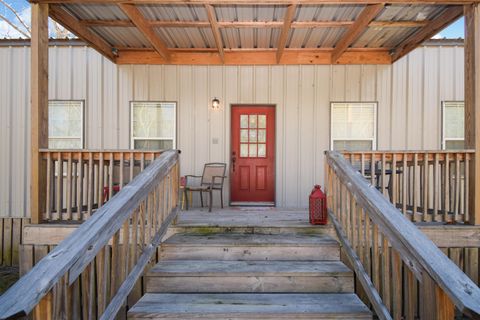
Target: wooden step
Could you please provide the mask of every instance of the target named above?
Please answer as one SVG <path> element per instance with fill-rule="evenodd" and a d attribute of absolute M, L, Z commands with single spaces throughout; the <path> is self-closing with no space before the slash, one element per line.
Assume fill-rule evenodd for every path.
<path fill-rule="evenodd" d="M 253 234 L 241 234 L 225 233 L 204 235 L 184 233 L 179 234 L 175 234 L 164 242 L 161 247 L 161 260 L 339 260 L 340 250 L 337 241 L 327 235 L 273 234 L 275 235 Z"/>
<path fill-rule="evenodd" d="M 172 261 L 162 261 L 150 270 L 147 276 L 147 292 L 238 292 L 327 292 L 331 293 L 348 292 L 353 292 L 354 288 L 353 281 L 353 274 L 341 261 L 227 261 L 205 260 L 176 260 Z"/>
<path fill-rule="evenodd" d="M 270 294 L 259 293 L 241 294 L 209 294 L 205 293 L 187 294 L 172 294 L 150 293 L 142 297 L 129 311 L 128 319 L 213 319 L 217 320 L 224 319 L 236 320 L 245 319 L 349 319 L 372 319 L 371 313 L 355 294 L 348 293 L 336 294 Z"/>

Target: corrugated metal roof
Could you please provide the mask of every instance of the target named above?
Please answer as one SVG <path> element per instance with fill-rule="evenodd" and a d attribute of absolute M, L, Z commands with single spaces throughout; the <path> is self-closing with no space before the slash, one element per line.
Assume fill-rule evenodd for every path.
<path fill-rule="evenodd" d="M 281 30 L 277 24 L 277 28 L 221 28 L 220 32 L 225 48 L 276 48 Z M 287 5 L 236 5 L 214 5 L 217 20 L 222 22 L 261 21 L 283 21 Z M 286 48 L 333 48 L 345 33 L 347 27 L 325 27 L 323 28 L 291 28 L 286 42 Z M 169 48 L 216 48 L 212 30 L 207 27 L 198 28 L 162 27 L 155 27 L 156 32 Z M 333 5 L 326 5 L 299 5 L 296 10 L 294 20 L 298 22 L 317 21 L 355 21 L 366 5 L 345 4 Z M 185 4 L 180 5 L 150 4 L 137 6 L 146 19 L 154 21 L 196 21 L 209 22 L 205 6 Z M 368 27 L 351 47 L 362 48 L 393 48 L 420 29 L 411 27 Z M 444 5 L 387 5 L 374 21 L 426 21 L 434 19 L 448 7 Z M 77 18 L 83 20 L 128 20 L 128 18 L 116 4 L 63 4 Z M 141 33 L 132 27 L 104 27 L 91 27 L 94 31 L 114 46 L 131 47 L 152 47 Z"/>
<path fill-rule="evenodd" d="M 99 4 L 64 4 L 64 7 L 69 11 L 77 18 L 83 20 L 128 20 L 128 18 L 123 12 L 117 5 Z"/>
<path fill-rule="evenodd" d="M 137 7 L 148 20 L 157 20 L 161 21 L 164 20 L 187 21 L 207 21 L 208 19 L 206 11 L 203 6 L 193 5 L 177 5 L 173 6 L 167 5 L 138 5 Z"/>
<path fill-rule="evenodd" d="M 151 47 L 150 43 L 137 28 L 133 27 L 117 27 L 113 28 L 109 27 L 93 27 L 92 29 L 114 47 L 121 47 L 144 48 L 149 48 Z"/>
<path fill-rule="evenodd" d="M 285 14 L 287 6 L 271 5 L 242 6 L 237 5 L 219 5 L 215 7 L 215 11 L 218 21 L 223 21 L 283 21 Z"/>
<path fill-rule="evenodd" d="M 298 7 L 295 21 L 346 21 L 355 20 L 360 13 L 365 7 L 364 5 L 303 5 Z"/>
<path fill-rule="evenodd" d="M 214 48 L 216 47 L 214 38 L 211 29 L 207 28 L 155 28 L 156 31 L 160 38 L 164 40 L 169 48 Z"/>

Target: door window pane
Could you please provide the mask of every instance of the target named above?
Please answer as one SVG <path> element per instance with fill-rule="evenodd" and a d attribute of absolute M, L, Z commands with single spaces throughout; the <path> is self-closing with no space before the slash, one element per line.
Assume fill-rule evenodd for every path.
<path fill-rule="evenodd" d="M 84 113 L 84 101 L 58 101 L 49 101 L 48 111 L 49 113 L 48 140 L 50 150 L 51 149 L 79 149 L 83 148 L 83 125 L 84 121 L 83 117 Z"/>
<path fill-rule="evenodd" d="M 242 130 L 244 129 L 240 130 L 240 142 L 248 142 L 248 130 Z"/>
<path fill-rule="evenodd" d="M 257 128 L 257 115 L 250 115 L 249 118 L 249 127 L 252 128 Z"/>
<path fill-rule="evenodd" d="M 257 130 L 255 129 L 250 129 L 249 134 L 249 142 L 251 142 L 256 143 L 257 141 Z"/>
<path fill-rule="evenodd" d="M 240 115 L 240 127 L 243 128 L 248 128 L 248 115 Z"/>
<path fill-rule="evenodd" d="M 240 147 L 240 157 L 248 157 L 249 153 L 248 152 L 248 144 L 241 144 Z"/>
<path fill-rule="evenodd" d="M 266 145 L 264 144 L 258 144 L 258 157 L 266 157 Z"/>
<path fill-rule="evenodd" d="M 176 148 L 176 104 L 169 102 L 132 102 L 131 106 L 132 110 L 132 117 L 131 121 L 132 131 L 132 147 L 135 149 L 169 149 Z"/>
<path fill-rule="evenodd" d="M 258 130 L 258 142 L 266 142 L 266 130 Z"/>
<path fill-rule="evenodd" d="M 258 115 L 258 127 L 261 128 L 266 128 L 266 115 Z"/>
<path fill-rule="evenodd" d="M 257 145 L 255 144 L 250 144 L 249 147 L 249 157 L 257 157 Z"/>

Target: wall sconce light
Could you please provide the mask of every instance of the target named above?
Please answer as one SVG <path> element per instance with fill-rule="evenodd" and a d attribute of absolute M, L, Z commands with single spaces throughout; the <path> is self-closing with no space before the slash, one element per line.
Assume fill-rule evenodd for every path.
<path fill-rule="evenodd" d="M 211 108 L 212 106 L 212 109 L 216 110 L 220 109 L 220 103 L 219 99 L 215 97 L 212 101 Z"/>

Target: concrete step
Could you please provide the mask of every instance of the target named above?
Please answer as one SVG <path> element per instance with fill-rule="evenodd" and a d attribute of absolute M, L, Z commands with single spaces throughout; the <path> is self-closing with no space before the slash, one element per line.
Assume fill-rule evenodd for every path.
<path fill-rule="evenodd" d="M 238 294 L 212 294 L 206 293 L 184 294 L 172 294 L 150 293 L 143 296 L 128 312 L 128 319 L 213 319 L 217 320 L 226 319 L 234 320 L 247 319 L 296 319 L 372 319 L 371 313 L 355 294 L 348 293 L 334 294 L 270 294 L 260 293 Z"/>
<path fill-rule="evenodd" d="M 174 235 L 161 244 L 161 260 L 339 260 L 340 252 L 339 246 L 336 240 L 327 235 L 317 235 L 281 234 L 268 235 L 260 234 L 235 234 L 231 233 L 209 234 L 208 235 L 200 234 L 181 233 Z"/>
<path fill-rule="evenodd" d="M 353 274 L 341 261 L 252 261 L 198 260 L 174 260 L 172 261 L 162 261 L 152 268 L 147 275 L 147 291 L 152 293 L 165 292 L 175 293 L 182 292 L 235 292 L 239 293 L 252 292 L 324 292 L 335 293 L 353 292 L 354 288 L 353 279 Z"/>

